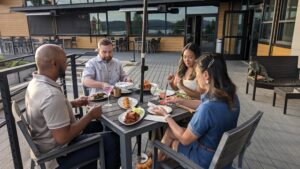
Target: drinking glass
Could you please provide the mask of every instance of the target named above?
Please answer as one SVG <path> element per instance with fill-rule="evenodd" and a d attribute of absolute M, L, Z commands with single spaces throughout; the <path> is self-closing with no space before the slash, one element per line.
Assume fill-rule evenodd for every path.
<path fill-rule="evenodd" d="M 106 93 L 107 97 L 108 95 L 108 103 L 102 106 L 104 106 L 109 107 L 113 105 L 111 104 L 110 103 L 110 99 L 109 101 L 110 95 L 111 93 L 114 87 L 115 86 L 109 85 L 108 85 L 103 88 L 103 92 Z"/>
<path fill-rule="evenodd" d="M 153 96 L 154 96 L 153 99 L 154 100 L 158 100 L 160 94 L 160 90 L 158 84 L 152 83 L 151 82 L 151 86 L 150 91 Z"/>

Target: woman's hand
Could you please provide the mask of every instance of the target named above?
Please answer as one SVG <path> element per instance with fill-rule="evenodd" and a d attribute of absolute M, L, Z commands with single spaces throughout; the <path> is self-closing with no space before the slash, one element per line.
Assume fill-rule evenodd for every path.
<path fill-rule="evenodd" d="M 168 114 L 164 108 L 157 106 L 155 107 L 153 107 L 152 111 L 156 113 L 156 115 L 165 116 Z"/>
<path fill-rule="evenodd" d="M 178 78 L 178 83 L 177 81 L 178 86 L 183 87 L 184 87 L 183 80 L 180 78 Z"/>
<path fill-rule="evenodd" d="M 178 103 L 182 101 L 184 99 L 179 98 L 175 96 L 169 96 L 171 97 L 167 97 L 165 100 L 165 103 Z"/>
<path fill-rule="evenodd" d="M 172 83 L 173 83 L 173 82 L 175 78 L 176 77 L 172 74 L 169 74 L 167 78 L 169 84 Z"/>

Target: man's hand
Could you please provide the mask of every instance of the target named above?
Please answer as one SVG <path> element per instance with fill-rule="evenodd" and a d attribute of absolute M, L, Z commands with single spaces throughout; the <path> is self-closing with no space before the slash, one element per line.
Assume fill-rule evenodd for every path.
<path fill-rule="evenodd" d="M 100 88 L 104 89 L 105 87 L 110 86 L 112 86 L 110 84 L 105 82 L 101 82 L 101 87 Z"/>
<path fill-rule="evenodd" d="M 87 115 L 91 117 L 93 119 L 99 119 L 101 117 L 102 113 L 102 106 L 100 105 L 99 105 L 92 107 L 88 112 L 88 114 Z"/>
<path fill-rule="evenodd" d="M 86 96 L 82 96 L 78 98 L 72 101 L 71 100 L 71 105 L 74 107 L 79 107 L 88 105 L 88 97 Z"/>
<path fill-rule="evenodd" d="M 168 96 L 165 100 L 165 103 L 178 103 L 184 99 L 179 98 L 175 96 L 170 96 L 169 98 Z"/>
<path fill-rule="evenodd" d="M 125 78 L 124 81 L 127 82 L 133 82 L 133 80 L 129 78 Z"/>

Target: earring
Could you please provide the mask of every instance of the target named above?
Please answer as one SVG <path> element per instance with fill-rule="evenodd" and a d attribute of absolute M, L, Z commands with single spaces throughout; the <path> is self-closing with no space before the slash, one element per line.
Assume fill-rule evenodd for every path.
<path fill-rule="evenodd" d="M 209 84 L 209 81 L 207 80 L 204 81 L 206 82 L 204 83 Z"/>

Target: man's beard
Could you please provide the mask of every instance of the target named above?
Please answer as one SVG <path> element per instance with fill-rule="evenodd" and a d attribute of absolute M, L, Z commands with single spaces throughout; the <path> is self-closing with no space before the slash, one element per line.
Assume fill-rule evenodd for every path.
<path fill-rule="evenodd" d="M 60 65 L 58 72 L 58 77 L 61 78 L 65 77 L 65 71 Z"/>
<path fill-rule="evenodd" d="M 112 57 L 107 57 L 102 59 L 104 60 L 102 61 L 105 61 L 107 63 L 111 61 L 112 59 Z"/>

